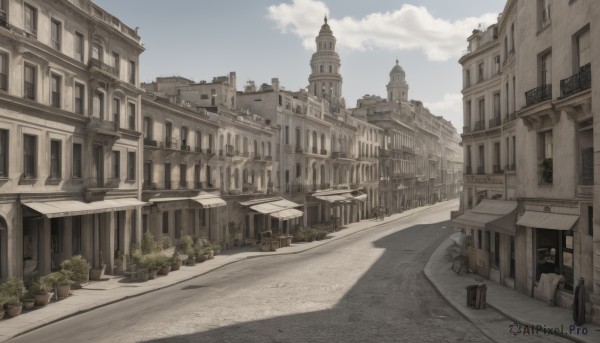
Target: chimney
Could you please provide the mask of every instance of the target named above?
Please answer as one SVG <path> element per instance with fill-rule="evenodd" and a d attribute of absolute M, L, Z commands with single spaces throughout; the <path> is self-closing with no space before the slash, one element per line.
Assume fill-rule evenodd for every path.
<path fill-rule="evenodd" d="M 236 72 L 230 72 L 229 75 L 229 83 L 236 89 L 237 89 L 236 80 Z"/>
<path fill-rule="evenodd" d="M 279 82 L 278 78 L 272 78 L 271 80 L 272 86 L 275 92 L 279 92 Z"/>

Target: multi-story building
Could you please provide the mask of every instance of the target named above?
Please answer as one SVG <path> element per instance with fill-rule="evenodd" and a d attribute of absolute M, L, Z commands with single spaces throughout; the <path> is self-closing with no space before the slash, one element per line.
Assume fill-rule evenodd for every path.
<path fill-rule="evenodd" d="M 382 130 L 381 147 L 378 153 L 380 161 L 379 189 L 380 203 L 389 212 L 395 212 L 452 197 L 457 196 L 460 188 L 460 179 L 462 158 L 458 143 L 459 137 L 453 125 L 441 117 L 435 116 L 419 101 L 408 101 L 408 86 L 404 71 L 397 61 L 390 73 L 390 80 L 387 86 L 387 99 L 372 95 L 367 95 L 357 101 L 357 108 L 353 109 L 353 115 L 366 121 Z"/>
<path fill-rule="evenodd" d="M 473 239 L 470 265 L 480 274 L 531 296 L 536 293 L 542 272 L 563 275 L 565 282 L 560 284 L 556 298 L 560 306 L 569 307 L 573 302 L 573 289 L 582 278 L 589 296 L 586 301 L 594 322 L 599 322 L 600 300 L 600 229 L 594 221 L 595 183 L 594 156 L 598 149 L 594 142 L 594 89 L 590 81 L 599 70 L 594 52 L 599 47 L 593 38 L 599 34 L 600 28 L 593 19 L 600 12 L 600 6 L 593 1 L 527 1 L 509 0 L 497 23 L 484 31 L 475 30 L 469 41 L 469 49 L 459 62 L 463 65 L 464 84 L 465 126 L 463 137 L 466 164 L 463 196 L 460 201 L 465 213 L 454 219 L 456 225 L 465 229 Z"/>
<path fill-rule="evenodd" d="M 264 118 L 247 110 L 236 111 L 235 72 L 228 76 L 216 77 L 209 83 L 202 81 L 198 83 L 179 77 L 158 78 L 156 82 L 141 85 L 155 97 L 144 101 L 144 123 L 149 122 L 150 129 L 144 128 L 144 137 L 150 136 L 150 132 L 156 132 L 146 144 L 144 175 L 145 180 L 144 199 L 156 205 L 144 208 L 144 214 L 149 216 L 144 227 L 159 234 L 167 234 L 176 239 L 185 233 L 232 245 L 235 239 L 254 239 L 260 231 L 271 229 L 271 221 L 262 216 L 256 216 L 247 207 L 261 203 L 267 194 L 273 194 L 273 158 L 275 139 L 279 132 Z M 277 201 L 282 199 L 272 197 L 267 200 Z"/>
<path fill-rule="evenodd" d="M 112 271 L 115 258 L 122 252 L 127 253 L 131 242 L 139 238 L 139 228 L 142 202 L 138 201 L 141 191 L 139 163 L 141 159 L 140 90 L 138 86 L 138 59 L 143 50 L 138 33 L 90 1 L 28 1 L 1 1 L 0 40 L 0 185 L 0 277 L 5 278 L 13 275 L 27 277 L 47 273 L 58 267 L 61 261 L 77 253 L 83 254 L 92 264 L 97 265 L 102 251 L 108 272 Z"/>

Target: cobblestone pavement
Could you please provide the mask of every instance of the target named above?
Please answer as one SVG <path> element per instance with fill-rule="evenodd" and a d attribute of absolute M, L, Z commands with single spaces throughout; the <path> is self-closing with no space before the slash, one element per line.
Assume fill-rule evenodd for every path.
<path fill-rule="evenodd" d="M 444 301 L 425 278 L 422 270 L 431 253 L 452 231 L 437 223 L 446 220 L 450 209 L 449 205 L 432 209 L 334 241 L 329 244 L 298 254 L 257 258 L 236 263 L 189 281 L 152 293 L 117 303 L 53 324 L 17 338 L 12 342 L 139 342 L 143 341 L 164 342 L 488 342 L 487 338 Z"/>

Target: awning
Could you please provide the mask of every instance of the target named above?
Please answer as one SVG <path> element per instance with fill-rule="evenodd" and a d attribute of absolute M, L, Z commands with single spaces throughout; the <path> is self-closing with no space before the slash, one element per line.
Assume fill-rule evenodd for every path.
<path fill-rule="evenodd" d="M 453 224 L 461 226 L 469 226 L 512 235 L 516 235 L 516 226 L 515 228 L 517 203 L 513 201 L 507 201 L 484 199 L 472 210 L 467 210 L 464 214 L 452 220 Z"/>
<path fill-rule="evenodd" d="M 359 192 L 359 194 L 355 196 L 353 200 L 365 202 L 363 201 L 367 201 L 367 194 L 366 194 Z"/>
<path fill-rule="evenodd" d="M 189 198 L 189 199 L 198 203 L 202 205 L 203 208 L 213 208 L 225 206 L 227 205 L 226 201 L 225 201 L 217 195 L 212 193 L 205 192 L 201 192 L 195 197 Z"/>
<path fill-rule="evenodd" d="M 272 202 L 271 203 L 271 204 L 285 208 L 293 208 L 303 206 L 300 204 L 298 204 L 288 200 L 284 199 Z"/>
<path fill-rule="evenodd" d="M 519 218 L 517 225 L 528 227 L 537 228 L 559 230 L 564 231 L 572 228 L 579 218 L 579 216 L 573 215 L 561 214 L 545 212 L 525 211 L 524 215 Z"/>
<path fill-rule="evenodd" d="M 243 202 L 239 202 L 240 205 L 245 206 L 250 206 L 268 202 L 278 201 L 284 199 L 280 197 L 274 197 L 272 198 L 267 198 L 255 199 Z"/>
<path fill-rule="evenodd" d="M 276 212 L 287 209 L 292 209 L 303 205 L 289 201 L 285 199 L 281 199 L 276 201 L 265 203 L 258 204 L 250 207 L 251 209 L 264 214 L 268 214 Z"/>
<path fill-rule="evenodd" d="M 347 193 L 338 194 L 332 195 L 314 195 L 315 198 L 332 203 L 339 202 L 348 202 L 346 201 L 351 200 L 354 198 L 349 192 Z"/>
<path fill-rule="evenodd" d="M 303 212 L 295 209 L 287 209 L 272 213 L 271 214 L 272 217 L 277 218 L 284 221 L 303 216 Z"/>
<path fill-rule="evenodd" d="M 61 201 L 24 203 L 24 205 L 42 214 L 48 218 L 54 218 L 101 213 L 129 210 L 148 204 L 133 198 L 123 198 L 121 199 L 112 199 L 88 203 L 73 200 Z"/>
<path fill-rule="evenodd" d="M 190 199 L 186 197 L 172 197 L 170 198 L 153 198 L 148 200 L 149 202 L 154 203 L 158 203 L 176 201 L 181 201 L 185 200 L 186 201 Z"/>

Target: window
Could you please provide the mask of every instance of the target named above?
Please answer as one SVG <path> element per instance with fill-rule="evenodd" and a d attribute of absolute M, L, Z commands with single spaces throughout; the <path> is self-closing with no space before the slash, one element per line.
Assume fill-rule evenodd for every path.
<path fill-rule="evenodd" d="M 170 163 L 165 163 L 164 168 L 164 184 L 165 182 L 164 188 L 167 189 L 171 189 L 171 167 Z"/>
<path fill-rule="evenodd" d="M 464 123 L 465 127 L 469 130 L 470 130 L 472 123 L 471 124 L 472 118 L 472 103 L 470 100 L 466 102 L 465 107 L 466 117 Z"/>
<path fill-rule="evenodd" d="M 573 234 L 572 230 L 559 230 L 535 229 L 536 257 L 536 280 L 539 280 L 542 273 L 555 273 L 565 277 L 564 289 L 567 291 L 573 291 L 573 257 L 574 251 Z"/>
<path fill-rule="evenodd" d="M 200 152 L 202 149 L 202 135 L 200 131 L 196 131 L 196 151 Z"/>
<path fill-rule="evenodd" d="M 484 145 L 479 145 L 478 150 L 479 148 L 479 160 L 477 174 L 484 174 L 485 172 L 485 160 L 484 149 Z"/>
<path fill-rule="evenodd" d="M 538 0 L 538 20 L 540 29 L 544 28 L 550 24 L 551 16 L 551 12 L 550 1 L 548 0 Z"/>
<path fill-rule="evenodd" d="M 136 65 L 134 61 L 129 61 L 129 75 L 128 79 L 129 83 L 136 85 Z"/>
<path fill-rule="evenodd" d="M 201 187 L 201 183 L 200 178 L 201 168 L 200 164 L 195 164 L 194 167 L 194 184 L 193 188 L 198 189 L 202 188 Z"/>
<path fill-rule="evenodd" d="M 471 85 L 471 74 L 469 69 L 466 69 L 465 72 L 465 78 L 464 82 L 465 88 L 472 86 Z"/>
<path fill-rule="evenodd" d="M 494 164 L 493 168 L 494 173 L 498 174 L 502 172 L 501 167 L 501 157 L 500 142 L 495 142 L 494 145 Z"/>
<path fill-rule="evenodd" d="M 114 70 L 118 77 L 119 74 L 120 75 L 120 55 L 114 52 L 112 54 L 112 62 Z"/>
<path fill-rule="evenodd" d="M 7 0 L 0 0 L 0 25 L 6 27 L 7 25 L 7 17 L 6 13 L 7 9 Z"/>
<path fill-rule="evenodd" d="M 60 51 L 61 49 L 61 34 L 62 36 L 61 27 L 61 22 L 58 21 L 54 19 L 51 19 L 51 43 L 53 48 Z"/>
<path fill-rule="evenodd" d="M 484 80 L 484 63 L 482 62 L 478 64 L 478 82 L 480 82 Z"/>
<path fill-rule="evenodd" d="M 593 237 L 594 233 L 592 232 L 594 231 L 593 226 L 593 206 L 588 206 L 588 234 Z"/>
<path fill-rule="evenodd" d="M 301 164 L 297 163 L 296 166 L 296 177 L 301 177 Z"/>
<path fill-rule="evenodd" d="M 37 36 L 37 9 L 26 3 L 24 5 L 24 26 L 26 31 L 34 36 Z"/>
<path fill-rule="evenodd" d="M 579 72 L 582 67 L 585 66 L 591 62 L 591 58 L 590 39 L 589 29 L 584 32 L 580 34 L 576 37 L 577 51 L 576 61 L 577 65 L 576 71 Z"/>
<path fill-rule="evenodd" d="M 103 61 L 103 49 L 100 45 L 96 44 L 94 44 L 92 48 L 92 59 L 97 60 L 101 62 Z"/>
<path fill-rule="evenodd" d="M 84 105 L 85 107 L 84 100 L 85 93 L 84 89 L 84 85 L 77 83 L 76 82 L 74 91 L 75 93 L 75 113 L 80 114 L 84 114 Z"/>
<path fill-rule="evenodd" d="M 552 83 L 551 72 L 551 53 L 549 52 L 547 53 L 546 53 L 540 57 L 540 74 L 539 85 L 541 86 L 548 85 Z"/>
<path fill-rule="evenodd" d="M 7 91 L 8 89 L 8 55 L 3 53 L 0 53 L 0 90 Z"/>
<path fill-rule="evenodd" d="M 131 130 L 135 130 L 135 119 L 136 111 L 135 104 L 131 103 L 128 103 L 128 128 Z"/>
<path fill-rule="evenodd" d="M 23 165 L 24 173 L 24 178 L 36 178 L 37 176 L 36 164 L 37 148 L 37 137 L 32 135 L 24 134 L 24 144 L 23 148 L 24 156 L 24 167 Z"/>
<path fill-rule="evenodd" d="M 593 124 L 592 120 L 588 120 L 579 124 L 578 144 L 579 152 L 579 184 L 583 185 L 594 186 L 594 166 L 593 131 Z"/>
<path fill-rule="evenodd" d="M 51 106 L 53 107 L 60 108 L 61 98 L 61 77 L 57 75 L 53 74 L 51 76 Z"/>
<path fill-rule="evenodd" d="M 82 144 L 77 143 L 73 143 L 73 168 L 72 172 L 73 174 L 73 178 L 80 179 L 82 178 Z"/>
<path fill-rule="evenodd" d="M 172 141 L 172 125 L 170 122 L 166 122 L 165 125 L 165 147 L 168 148 L 172 148 L 171 143 L 172 145 L 171 139 Z"/>
<path fill-rule="evenodd" d="M 115 179 L 119 179 L 120 177 L 120 151 L 112 151 L 112 178 Z"/>
<path fill-rule="evenodd" d="M 286 125 L 285 128 L 285 144 L 289 144 L 289 126 Z"/>
<path fill-rule="evenodd" d="M 514 23 L 512 23 L 510 33 L 511 52 L 512 53 L 516 52 L 515 51 L 515 27 Z"/>
<path fill-rule="evenodd" d="M 148 142 L 150 139 L 151 141 L 153 136 L 152 133 L 152 121 L 150 117 L 144 117 L 143 124 L 143 137 L 145 142 Z"/>
<path fill-rule="evenodd" d="M 120 126 L 120 107 L 121 107 L 120 103 L 120 99 L 116 98 L 114 98 L 113 101 L 113 121 L 118 129 Z"/>
<path fill-rule="evenodd" d="M 0 132 L 0 177 L 4 178 L 8 177 L 8 155 L 9 155 L 8 151 L 9 147 L 8 143 L 9 135 L 9 131 L 2 129 Z"/>
<path fill-rule="evenodd" d="M 494 55 L 494 71 L 497 75 L 498 74 L 501 72 L 500 65 L 500 55 L 496 55 L 495 57 Z"/>
<path fill-rule="evenodd" d="M 151 185 L 152 181 L 152 163 L 151 161 L 147 161 L 145 162 L 144 163 L 144 171 L 143 169 L 144 176 L 143 174 L 144 181 L 144 185 L 148 186 Z"/>
<path fill-rule="evenodd" d="M 97 91 L 94 96 L 93 107 L 93 116 L 102 119 L 104 119 L 104 93 Z"/>
<path fill-rule="evenodd" d="M 75 55 L 75 59 L 81 62 L 85 61 L 84 60 L 84 37 L 82 33 L 76 32 L 75 34 L 74 47 Z"/>
<path fill-rule="evenodd" d="M 127 180 L 136 180 L 136 152 L 128 152 L 127 159 Z"/>
<path fill-rule="evenodd" d="M 499 120 L 501 116 L 500 111 L 500 92 L 498 92 L 493 94 L 493 111 L 494 119 Z M 500 125 L 500 123 L 498 120 L 495 124 Z"/>
<path fill-rule="evenodd" d="M 188 142 L 188 131 L 187 127 L 181 127 L 180 136 L 181 134 L 181 149 L 183 150 L 187 150 Z"/>
<path fill-rule="evenodd" d="M 82 216 L 71 216 L 72 224 L 72 246 L 71 250 L 73 254 L 81 254 L 82 250 Z"/>
<path fill-rule="evenodd" d="M 35 68 L 29 65 L 25 65 L 24 70 L 24 98 L 31 100 L 36 100 L 36 75 Z"/>
<path fill-rule="evenodd" d="M 553 184 L 553 140 L 552 130 L 544 132 L 538 133 L 538 170 L 539 182 L 543 184 Z"/>
<path fill-rule="evenodd" d="M 494 253 L 493 266 L 498 269 L 500 265 L 500 236 L 498 232 L 495 232 L 494 235 Z"/>
<path fill-rule="evenodd" d="M 57 140 L 51 140 L 50 153 L 50 179 L 61 179 L 61 142 Z"/>
<path fill-rule="evenodd" d="M 185 164 L 181 164 L 179 165 L 180 187 L 186 188 L 187 186 L 187 165 Z"/>

